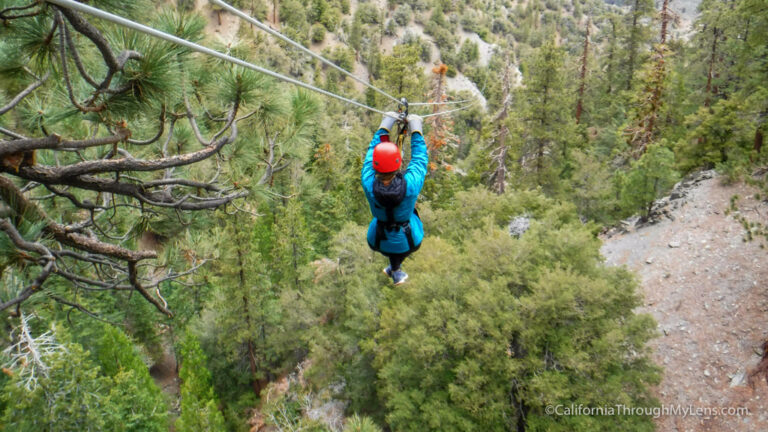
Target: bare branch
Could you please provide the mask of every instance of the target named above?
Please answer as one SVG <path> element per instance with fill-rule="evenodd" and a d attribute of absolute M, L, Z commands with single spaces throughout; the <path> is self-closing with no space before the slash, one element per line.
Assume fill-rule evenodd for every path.
<path fill-rule="evenodd" d="M 131 284 L 136 290 L 159 310 L 164 313 L 169 317 L 173 317 L 173 313 L 167 309 L 167 304 L 162 304 L 158 299 L 153 296 L 143 287 L 139 281 L 136 266 L 136 262 L 129 262 L 128 265 L 129 280 Z"/>
<path fill-rule="evenodd" d="M 207 190 L 213 192 L 220 192 L 221 188 L 212 184 L 190 180 L 185 179 L 173 178 L 168 178 L 160 180 L 150 181 L 143 183 L 143 187 L 149 188 L 162 186 L 169 185 L 176 185 L 187 186 Z"/>
<path fill-rule="evenodd" d="M 78 70 L 83 79 L 94 88 L 98 88 L 99 84 L 87 73 L 80 57 L 76 46 L 67 25 L 62 21 L 60 22 L 69 50 L 69 54 L 73 59 Z"/>
<path fill-rule="evenodd" d="M 59 32 L 60 44 L 60 53 L 62 69 L 62 74 L 67 90 L 68 95 L 73 105 L 79 110 L 84 113 L 91 112 L 100 112 L 107 107 L 103 104 L 95 107 L 91 106 L 84 106 L 78 102 L 75 96 L 69 74 L 67 55 L 67 45 L 65 39 L 66 30 L 64 28 L 66 26 L 60 12 L 56 12 L 57 22 L 62 28 Z M 90 99 L 91 103 L 95 98 L 95 97 Z"/>
<path fill-rule="evenodd" d="M 31 84 L 16 96 L 6 105 L 0 108 L 0 115 L 4 114 L 15 107 L 18 103 L 40 86 L 48 79 L 50 75 L 50 71 L 48 71 L 41 79 Z"/>
<path fill-rule="evenodd" d="M 130 285 L 121 283 L 128 281 L 127 275 L 123 280 L 116 280 L 112 282 L 106 282 L 88 278 L 60 269 L 55 270 L 55 275 L 73 282 L 99 287 L 98 289 L 87 288 L 83 287 L 84 289 L 91 290 L 97 290 L 101 291 L 108 290 L 130 290 L 134 288 Z"/>
<path fill-rule="evenodd" d="M 65 179 L 90 174 L 109 172 L 138 171 L 154 171 L 172 167 L 189 165 L 204 160 L 216 153 L 226 144 L 230 142 L 230 137 L 225 137 L 220 139 L 212 145 L 196 152 L 170 157 L 151 160 L 143 160 L 126 158 L 107 160 L 91 160 L 61 167 L 42 165 L 37 165 L 25 168 L 44 178 L 40 183 L 60 183 Z"/>
<path fill-rule="evenodd" d="M 22 135 L 16 133 L 7 129 L 0 127 L 0 133 L 17 139 L 28 139 Z"/>
<path fill-rule="evenodd" d="M 99 90 L 103 90 L 108 88 L 114 75 L 118 72 L 122 70 L 126 62 L 130 59 L 138 60 L 142 59 L 142 55 L 136 51 L 128 50 L 121 52 L 117 57 L 112 51 L 107 41 L 98 29 L 87 21 L 76 11 L 62 7 L 56 7 L 67 19 L 74 29 L 92 41 L 100 52 L 108 68 L 107 74 L 101 84 L 99 84 Z"/>
<path fill-rule="evenodd" d="M 26 138 L 3 142 L 0 148 L 0 156 L 22 152 L 42 149 L 61 150 L 68 150 L 81 149 L 111 144 L 115 144 L 126 139 L 130 134 L 129 129 L 119 129 L 117 134 L 106 137 L 72 141 L 62 140 L 60 136 L 55 134 L 42 138 Z"/>
<path fill-rule="evenodd" d="M 10 11 L 11 12 L 17 11 L 18 12 L 30 9 L 38 5 L 40 2 L 36 1 L 24 6 L 9 7 L 0 11 L 0 20 L 9 20 L 30 17 L 32 17 L 40 14 L 44 11 L 40 10 L 24 13 L 17 15 L 9 15 Z"/>
<path fill-rule="evenodd" d="M 0 19 L 7 19 L 6 16 L 7 13 L 17 11 L 22 11 L 33 8 L 34 7 L 38 5 L 38 1 L 33 1 L 33 2 L 24 6 L 14 6 L 6 8 L 1 11 L 0 12 Z"/>
<path fill-rule="evenodd" d="M 60 259 L 63 259 L 63 257 L 71 258 L 80 261 L 96 264 L 108 266 L 117 271 L 127 272 L 127 267 L 120 266 L 118 263 L 102 258 L 98 256 L 88 256 L 80 254 L 76 252 L 64 249 L 66 250 L 52 251 L 53 255 Z"/>
<path fill-rule="evenodd" d="M 0 198 L 19 215 L 23 215 L 27 219 L 33 221 L 41 221 L 46 223 L 45 231 L 53 236 L 57 241 L 83 251 L 100 254 L 127 261 L 137 261 L 150 258 L 156 258 L 157 254 L 153 251 L 134 251 L 115 245 L 102 242 L 97 239 L 69 231 L 66 227 L 53 221 L 37 206 L 29 201 L 8 178 L 0 175 Z"/>
<path fill-rule="evenodd" d="M 155 136 L 149 139 L 145 140 L 128 139 L 127 141 L 131 144 L 138 145 L 146 145 L 151 144 L 155 142 L 161 138 L 165 130 L 165 120 L 166 108 L 164 104 L 163 104 L 159 118 L 159 124 L 160 126 L 159 130 Z M 172 136 L 172 133 L 169 135 Z"/>
<path fill-rule="evenodd" d="M 48 249 L 39 243 L 29 242 L 24 239 L 11 222 L 6 219 L 0 219 L 0 231 L 3 231 L 7 235 L 17 248 L 36 253 L 47 259 L 53 259 L 53 257 Z"/>
<path fill-rule="evenodd" d="M 90 311 L 81 305 L 77 303 L 69 301 L 61 297 L 49 293 L 48 297 L 57 302 L 71 307 L 80 311 L 93 318 L 95 318 L 103 321 L 108 322 L 108 321 L 102 319 L 96 314 Z"/>
<path fill-rule="evenodd" d="M 56 7 L 67 19 L 74 29 L 92 41 L 100 52 L 107 66 L 112 74 L 121 69 L 117 59 L 111 49 L 107 41 L 98 29 L 87 21 L 76 11 L 62 7 Z"/>
<path fill-rule="evenodd" d="M 34 292 L 40 288 L 50 275 L 54 269 L 55 259 L 51 253 L 46 247 L 39 243 L 26 241 L 11 223 L 6 219 L 0 219 L 0 231 L 3 231 L 10 239 L 13 244 L 19 249 L 34 252 L 40 255 L 40 259 L 46 261 L 40 274 L 34 279 L 32 283 L 22 290 L 20 294 L 15 298 L 0 304 L 0 311 L 21 303 L 30 297 Z"/>

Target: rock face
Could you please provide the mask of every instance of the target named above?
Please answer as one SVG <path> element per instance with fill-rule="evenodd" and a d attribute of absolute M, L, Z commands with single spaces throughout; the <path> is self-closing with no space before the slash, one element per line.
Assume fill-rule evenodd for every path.
<path fill-rule="evenodd" d="M 656 396 L 662 404 L 700 407 L 747 408 L 751 415 L 709 416 L 662 416 L 655 420 L 658 431 L 768 431 L 768 387 L 762 377 L 754 380 L 754 389 L 746 384 L 750 373 L 760 361 L 761 345 L 768 337 L 765 314 L 768 309 L 766 289 L 768 278 L 768 251 L 761 248 L 761 241 L 743 242 L 744 228 L 732 217 L 725 214 L 733 195 L 739 195 L 743 215 L 766 223 L 768 203 L 754 199 L 755 189 L 742 184 L 723 186 L 713 172 L 702 172 L 681 181 L 675 188 L 675 196 L 659 200 L 655 207 L 657 220 L 653 223 L 628 222 L 632 229 L 603 238 L 602 252 L 608 265 L 625 265 L 636 272 L 640 280 L 643 303 L 636 311 L 652 315 L 659 325 L 657 338 L 650 342 L 654 361 L 664 368 L 662 382 L 656 389 Z"/>
<path fill-rule="evenodd" d="M 518 238 L 527 231 L 530 227 L 530 223 L 531 219 L 527 216 L 517 216 L 510 221 L 509 226 L 509 232 L 512 237 Z"/>
<path fill-rule="evenodd" d="M 674 186 L 669 196 L 663 197 L 657 200 L 653 203 L 649 218 L 645 221 L 639 216 L 633 216 L 620 222 L 618 226 L 613 227 L 606 231 L 605 236 L 610 237 L 617 234 L 625 234 L 636 230 L 645 226 L 652 225 L 666 219 L 675 220 L 674 211 L 678 209 L 686 203 L 691 190 L 697 187 L 701 182 L 712 179 L 716 174 L 714 170 L 708 170 L 690 174 Z M 668 246 L 674 248 L 675 246 Z"/>

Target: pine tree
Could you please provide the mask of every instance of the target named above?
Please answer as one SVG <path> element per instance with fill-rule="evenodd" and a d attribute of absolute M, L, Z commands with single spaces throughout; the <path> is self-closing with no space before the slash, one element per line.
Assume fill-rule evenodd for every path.
<path fill-rule="evenodd" d="M 448 170 L 451 166 L 445 160 L 446 156 L 445 151 L 446 148 L 456 148 L 458 139 L 452 132 L 453 122 L 445 116 L 437 115 L 425 119 L 425 125 L 429 127 L 427 137 L 427 145 L 432 163 L 432 171 L 436 168 L 437 163 L 443 164 Z M 434 113 L 445 110 L 445 105 L 438 104 L 447 100 L 445 85 L 445 75 L 448 69 L 446 65 L 441 63 L 441 64 L 433 68 L 432 87 L 428 101 L 439 103 L 433 106 L 432 111 Z"/>
<path fill-rule="evenodd" d="M 72 9 L 39 3 L 31 4 L 27 13 L 16 14 L 6 1 L 0 12 L 8 24 L 1 29 L 0 58 L 3 62 L 0 83 L 3 92 L 10 91 L 11 103 L 3 106 L 3 137 L 10 137 L 0 149 L 0 197 L 13 223 L 2 224 L 3 238 L 17 234 L 20 223 L 42 224 L 46 245 L 33 238 L 34 251 L 16 243 L 14 249 L 35 255 L 35 259 L 17 263 L 29 278 L 18 291 L 0 301 L 0 310 L 18 306 L 28 299 L 69 280 L 70 286 L 82 286 L 93 295 L 104 289 L 133 292 L 167 316 L 173 315 L 161 291 L 165 282 L 192 273 L 176 272 L 168 278 L 156 277 L 149 269 L 180 267 L 184 260 L 171 251 L 158 261 L 158 249 L 137 247 L 144 235 L 169 238 L 186 229 L 185 222 L 191 211 L 217 208 L 245 196 L 244 191 L 232 185 L 229 171 L 216 175 L 215 161 L 237 140 L 238 111 L 252 101 L 251 73 L 229 66 L 205 62 L 186 48 L 89 18 Z M 199 16 L 157 10 L 149 1 L 109 2 L 110 11 L 191 40 L 201 40 L 206 22 Z M 84 308 L 69 289 L 43 299 Z M 211 95 L 203 109 L 189 100 L 204 94 Z M 208 123 L 207 116 L 230 118 L 234 121 Z M 183 141 L 191 144 L 174 148 L 170 144 Z M 25 85 L 16 89 L 19 77 Z M 27 189 L 33 184 L 45 187 Z M 49 187 L 49 194 L 39 194 Z"/>
<path fill-rule="evenodd" d="M 274 228 L 273 248 L 271 252 L 272 262 L 272 272 L 275 283 L 280 285 L 284 288 L 300 291 L 300 274 L 302 267 L 308 263 L 313 257 L 312 245 L 313 239 L 304 215 L 302 205 L 297 199 L 289 199 L 285 205 L 277 210 Z"/>
<path fill-rule="evenodd" d="M 605 64 L 606 74 L 605 72 L 606 93 L 609 95 L 613 94 L 616 87 L 616 75 L 618 67 L 618 59 L 617 61 L 619 46 L 618 28 L 621 24 L 618 15 L 612 14 L 608 16 L 608 22 L 611 28 L 609 38 L 607 50 L 607 56 Z"/>
<path fill-rule="evenodd" d="M 112 407 L 112 416 L 118 424 L 122 423 L 123 431 L 162 431 L 166 429 L 168 407 L 164 395 L 149 373 L 149 369 L 137 351 L 133 343 L 123 331 L 118 328 L 108 325 L 101 325 L 102 336 L 97 343 L 94 354 L 97 359 L 103 374 L 115 380 L 111 393 L 121 399 L 121 403 Z"/>
<path fill-rule="evenodd" d="M 588 18 L 585 28 L 584 46 L 582 55 L 580 61 L 581 65 L 580 68 L 580 83 L 578 92 L 578 96 L 575 115 L 575 120 L 576 124 L 580 124 L 584 102 L 583 102 L 586 83 L 590 38 L 590 28 L 591 22 Z"/>
<path fill-rule="evenodd" d="M 557 187 L 559 172 L 558 168 L 562 169 L 567 161 L 569 142 L 572 136 L 573 121 L 568 109 L 571 105 L 566 90 L 564 71 L 565 52 L 551 40 L 537 50 L 526 69 L 527 75 L 525 79 L 526 85 L 522 92 L 524 101 L 523 112 L 525 135 L 521 158 L 523 171 L 532 172 L 534 185 L 540 185 L 550 192 L 554 191 Z"/>
<path fill-rule="evenodd" d="M 669 9 L 669 0 L 664 0 L 661 15 L 660 43 L 655 46 L 651 64 L 646 70 L 634 115 L 634 125 L 625 131 L 629 136 L 629 141 L 632 148 L 632 152 L 637 158 L 641 155 L 649 144 L 654 141 L 657 134 L 659 118 L 662 106 L 668 71 L 667 64 L 669 60 L 667 43 L 668 29 L 672 15 Z"/>
<path fill-rule="evenodd" d="M 660 194 L 667 191 L 674 183 L 677 177 L 674 167 L 674 155 L 663 143 L 652 144 L 647 147 L 647 151 L 636 161 L 632 165 L 623 181 L 621 196 L 622 203 L 625 209 L 632 211 L 641 211 L 644 219 L 649 218 L 653 203 Z"/>
<path fill-rule="evenodd" d="M 278 331 L 282 310 L 279 304 L 277 287 L 270 282 L 264 256 L 258 249 L 251 246 L 254 241 L 253 220 L 249 215 L 238 213 L 228 220 L 225 227 L 216 231 L 217 247 L 219 251 L 218 266 L 212 281 L 217 288 L 216 296 L 203 315 L 201 340 L 207 352 L 211 353 L 211 364 L 217 380 L 229 379 L 240 384 L 248 384 L 256 396 L 260 393 L 264 384 L 274 378 L 274 371 L 279 368 L 279 353 L 282 349 L 274 340 Z M 232 388 L 223 388 L 216 386 L 222 391 L 233 392 Z"/>
<path fill-rule="evenodd" d="M 422 98 L 424 91 L 424 81 L 423 74 L 418 66 L 420 59 L 420 48 L 415 45 L 401 45 L 394 46 L 392 55 L 386 56 L 382 59 L 382 84 L 384 89 L 394 94 L 399 97 L 404 97 L 410 100 L 416 100 Z"/>
<path fill-rule="evenodd" d="M 720 80 L 715 77 L 720 77 L 721 71 L 721 64 L 723 60 L 722 49 L 722 44 L 725 38 L 725 32 L 727 12 L 726 13 L 727 6 L 725 2 L 721 0 L 705 0 L 700 6 L 701 14 L 698 19 L 698 23 L 703 27 L 701 31 L 696 33 L 694 38 L 698 46 L 704 46 L 707 48 L 703 54 L 705 55 L 706 73 L 706 82 L 704 92 L 704 105 L 708 107 L 712 104 L 712 98 L 717 96 L 719 92 Z"/>
<path fill-rule="evenodd" d="M 181 380 L 181 413 L 175 424 L 176 430 L 180 432 L 217 432 L 225 430 L 224 419 L 218 408 L 211 381 L 211 374 L 207 368 L 205 356 L 196 337 L 192 335 L 187 335 L 181 344 L 180 354 L 181 358 L 181 367 L 179 371 L 179 376 Z"/>
<path fill-rule="evenodd" d="M 633 0 L 631 3 L 631 9 L 628 15 L 629 23 L 627 27 L 628 31 L 624 43 L 626 51 L 625 57 L 626 61 L 624 68 L 626 86 L 626 90 L 632 90 L 635 80 L 635 73 L 638 65 L 643 64 L 643 59 L 640 53 L 644 48 L 645 44 L 649 41 L 649 28 L 647 22 L 652 16 L 655 11 L 654 7 L 653 0 Z"/>

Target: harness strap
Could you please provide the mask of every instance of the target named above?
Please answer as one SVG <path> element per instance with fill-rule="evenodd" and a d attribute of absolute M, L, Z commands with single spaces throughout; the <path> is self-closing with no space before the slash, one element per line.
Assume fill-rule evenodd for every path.
<path fill-rule="evenodd" d="M 377 220 L 375 238 L 374 250 L 379 251 L 381 242 L 383 240 L 387 240 L 388 238 L 386 234 L 387 231 L 392 231 L 396 229 L 402 229 L 407 241 L 410 253 L 416 249 L 411 227 L 410 221 L 398 222 L 393 222 Z M 414 208 L 414 214 L 418 216 L 418 212 Z M 392 210 L 386 209 L 388 213 Z M 388 215 L 388 219 L 390 217 L 389 213 Z"/>

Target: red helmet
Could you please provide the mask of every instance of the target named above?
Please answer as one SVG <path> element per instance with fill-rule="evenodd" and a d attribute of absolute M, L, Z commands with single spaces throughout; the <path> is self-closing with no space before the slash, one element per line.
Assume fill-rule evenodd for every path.
<path fill-rule="evenodd" d="M 393 143 L 388 141 L 384 141 L 375 146 L 373 153 L 373 166 L 375 171 L 381 173 L 388 173 L 396 171 L 399 169 L 402 163 L 402 156 L 397 146 Z"/>

